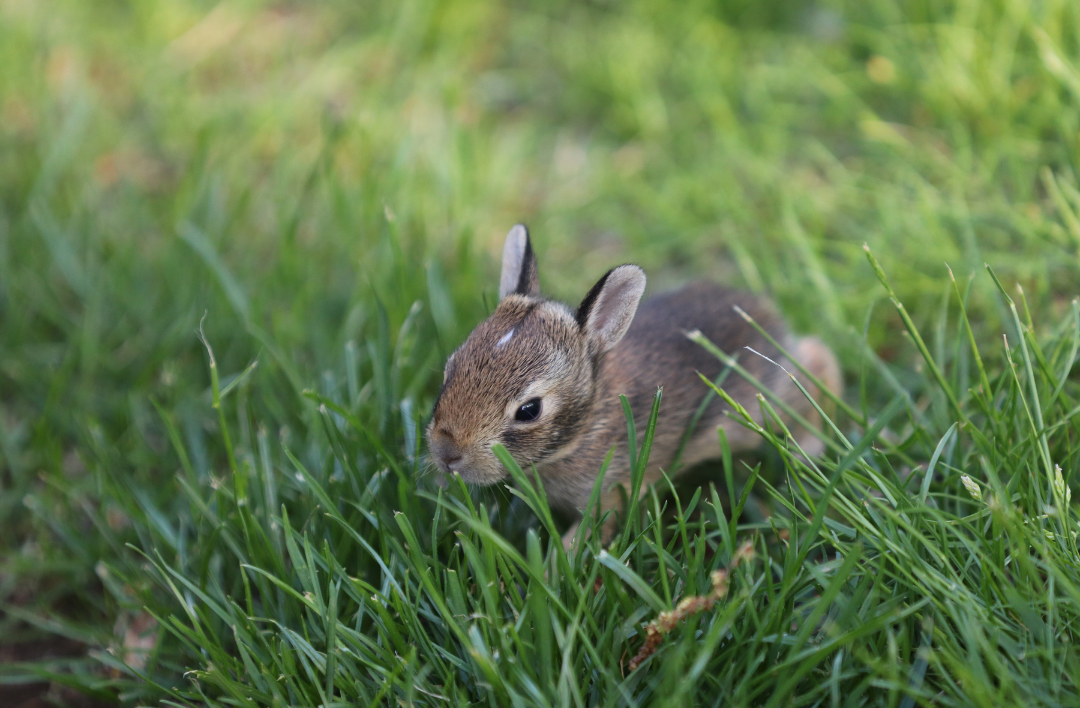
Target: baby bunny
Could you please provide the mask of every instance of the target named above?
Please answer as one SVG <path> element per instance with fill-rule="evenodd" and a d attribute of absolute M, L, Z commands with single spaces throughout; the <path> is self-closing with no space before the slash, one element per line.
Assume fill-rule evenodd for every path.
<path fill-rule="evenodd" d="M 663 398 L 644 484 L 654 483 L 673 461 L 691 419 L 708 391 L 697 372 L 713 380 L 720 374 L 723 363 L 685 335 L 696 329 L 725 352 L 738 356 L 740 365 L 807 419 L 817 421 L 814 409 L 779 367 L 743 349 L 749 347 L 790 369 L 790 362 L 733 309 L 739 306 L 833 391 L 840 388 L 840 373 L 834 356 L 818 339 L 793 337 L 770 304 L 750 294 L 702 282 L 651 298 L 638 306 L 647 282 L 643 270 L 632 264 L 611 269 L 590 290 L 576 310 L 540 296 L 537 265 L 526 228 L 518 224 L 510 230 L 504 246 L 498 305 L 446 362 L 443 385 L 426 432 L 432 459 L 442 473 L 458 473 L 466 482 L 489 485 L 509 476 L 490 448 L 501 442 L 524 469 L 537 468 L 552 507 L 579 512 L 585 507 L 606 454 L 616 448 L 605 478 L 601 504 L 606 510 L 619 504 L 618 485 L 630 486 L 631 473 L 625 416 L 618 395 L 627 395 L 639 432 L 645 429 L 656 387 L 663 387 Z M 722 427 L 734 452 L 757 447 L 761 438 L 724 414 L 731 408 L 714 394 L 680 458 L 685 465 L 720 456 L 717 428 Z M 755 388 L 734 371 L 722 387 L 749 411 L 758 411 Z M 822 445 L 807 431 L 795 432 L 806 454 L 819 454 Z M 607 541 L 615 527 L 609 523 L 604 532 Z"/>

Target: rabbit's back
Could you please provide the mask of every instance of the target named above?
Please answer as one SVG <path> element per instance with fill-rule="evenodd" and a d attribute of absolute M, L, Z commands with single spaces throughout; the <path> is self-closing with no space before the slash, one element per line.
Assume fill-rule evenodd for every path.
<path fill-rule="evenodd" d="M 588 496 L 597 469 L 610 448 L 616 449 L 604 483 L 608 489 L 630 480 L 626 422 L 619 396 L 626 395 L 633 412 L 640 440 L 646 426 L 657 387 L 663 387 L 661 406 L 645 482 L 658 480 L 660 469 L 671 473 L 671 465 L 693 416 L 710 391 L 697 372 L 715 382 L 725 364 L 686 335 L 696 329 L 727 354 L 737 357 L 738 363 L 766 387 L 788 397 L 795 388 L 777 366 L 745 348 L 749 347 L 783 365 L 782 354 L 733 309 L 739 307 L 786 348 L 791 340 L 781 319 L 768 302 L 751 294 L 700 281 L 642 302 L 624 338 L 599 363 L 595 401 L 589 426 L 571 453 L 545 468 L 546 476 L 559 484 L 547 487 L 554 503 L 561 506 L 577 506 Z M 751 449 L 760 443 L 758 436 L 732 420 L 724 413 L 731 408 L 718 396 L 712 395 L 680 458 L 685 465 L 720 456 L 717 427 L 723 425 L 733 449 Z M 756 387 L 732 370 L 721 385 L 739 403 L 757 415 Z"/>
<path fill-rule="evenodd" d="M 623 392 L 630 402 L 638 429 L 646 425 L 656 387 L 663 387 L 661 415 L 654 444 L 657 465 L 666 467 L 671 461 L 687 427 L 709 389 L 697 373 L 715 381 L 725 367 L 718 358 L 687 337 L 687 332 L 698 330 L 722 351 L 737 358 L 738 363 L 768 388 L 775 390 L 788 382 L 783 371 L 748 348 L 782 364 L 780 352 L 734 309 L 738 307 L 747 313 L 777 341 L 787 347 L 786 327 L 770 304 L 752 294 L 701 281 L 648 299 L 640 307 L 626 336 L 602 362 L 601 380 L 608 385 L 608 401 Z M 723 412 L 731 407 L 713 394 L 682 460 L 688 463 L 712 456 L 709 452 L 718 447 L 716 426 L 727 419 Z M 726 375 L 722 387 L 738 402 L 755 413 L 757 389 L 733 370 Z M 756 444 L 747 430 L 729 423 L 729 436 L 747 437 L 750 447 Z M 735 447 L 744 446 L 733 440 Z"/>

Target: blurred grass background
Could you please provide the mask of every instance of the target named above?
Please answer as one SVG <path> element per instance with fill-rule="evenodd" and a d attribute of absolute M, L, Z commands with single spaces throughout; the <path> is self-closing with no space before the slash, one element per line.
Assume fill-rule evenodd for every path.
<path fill-rule="evenodd" d="M 908 388 L 925 409 L 915 352 L 861 250 L 868 242 L 917 324 L 941 330 L 951 291 L 945 261 L 962 280 L 989 262 L 1004 282 L 1022 284 L 1031 310 L 1048 322 L 1066 315 L 1080 275 L 1080 6 L 1068 0 L 779 1 L 403 2 L 157 2 L 0 0 L 0 600 L 7 659 L 26 660 L 61 649 L 78 658 L 121 641 L 132 612 L 102 587 L 108 563 L 137 563 L 124 541 L 148 548 L 154 542 L 132 517 L 138 509 L 183 536 L 186 508 L 176 483 L 180 463 L 154 403 L 167 412 L 208 490 L 225 460 L 204 349 L 195 333 L 201 320 L 226 383 L 258 359 L 228 414 L 238 446 L 252 451 L 266 428 L 321 465 L 317 406 L 299 395 L 308 387 L 377 410 L 381 436 L 396 450 L 413 440 L 439 383 L 442 360 L 497 299 L 497 255 L 508 226 L 522 220 L 531 226 L 546 291 L 573 302 L 610 265 L 631 260 L 647 268 L 651 292 L 707 276 L 774 297 L 796 331 L 818 334 L 839 353 L 849 377 L 848 399 L 872 413 L 895 385 Z M 1008 313 L 989 278 L 975 279 L 969 307 L 978 340 L 997 346 Z M 125 491 L 103 487 L 101 468 Z M 105 675 L 98 698 L 115 696 Z"/>

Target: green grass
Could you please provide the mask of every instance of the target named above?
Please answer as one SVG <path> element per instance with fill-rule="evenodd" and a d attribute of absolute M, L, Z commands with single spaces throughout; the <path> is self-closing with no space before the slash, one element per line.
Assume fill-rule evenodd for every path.
<path fill-rule="evenodd" d="M 745 705 L 782 706 L 1077 705 L 1080 701 L 1080 558 L 1077 554 L 1080 381 L 1072 368 L 1080 345 L 1080 6 L 1072 2 L 815 2 L 371 3 L 143 3 L 0 0 L 0 634 L 0 693 L 41 681 L 126 705 Z M 592 542 L 569 554 L 531 472 L 516 470 L 512 489 L 438 491 L 426 474 L 422 436 L 445 357 L 495 304 L 500 239 L 516 220 L 531 225 L 546 292 L 575 301 L 608 266 L 632 260 L 647 269 L 652 293 L 702 275 L 772 296 L 797 331 L 821 336 L 842 358 L 847 388 L 827 430 L 831 453 L 811 462 L 794 453 L 777 419 L 761 430 L 765 452 L 706 469 L 706 483 L 650 492 L 606 552 Z M 638 670 L 628 671 L 649 623 L 688 595 L 703 594 L 745 541 L 756 556 L 732 571 L 726 598 L 672 630 Z"/>

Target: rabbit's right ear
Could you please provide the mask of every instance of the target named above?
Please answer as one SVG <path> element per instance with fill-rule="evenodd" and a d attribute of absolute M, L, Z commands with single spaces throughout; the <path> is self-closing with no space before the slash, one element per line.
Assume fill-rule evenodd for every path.
<path fill-rule="evenodd" d="M 511 294 L 539 296 L 539 283 L 537 266 L 526 226 L 517 223 L 509 232 L 506 238 L 503 253 L 499 295 L 501 300 Z"/>
<path fill-rule="evenodd" d="M 632 322 L 645 288 L 646 278 L 642 269 L 634 265 L 623 265 L 613 269 L 603 276 L 588 293 L 579 307 L 576 319 L 596 352 L 602 353 L 611 349 L 622 339 Z"/>

